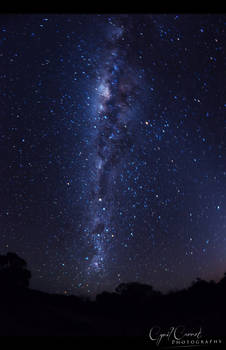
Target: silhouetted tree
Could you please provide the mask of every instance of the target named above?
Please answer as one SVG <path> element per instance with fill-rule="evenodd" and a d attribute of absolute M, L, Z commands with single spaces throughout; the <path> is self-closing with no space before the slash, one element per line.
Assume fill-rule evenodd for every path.
<path fill-rule="evenodd" d="M 20 287 L 27 288 L 29 285 L 29 281 L 31 277 L 31 272 L 26 268 L 27 264 L 25 260 L 19 257 L 16 253 L 10 252 L 9 252 L 4 256 L 5 255 L 0 255 L 0 276 L 1 290 L 6 289 L 10 289 L 14 287 Z"/>
<path fill-rule="evenodd" d="M 108 312 L 111 311 L 116 311 L 118 308 L 120 301 L 120 295 L 119 295 L 116 293 L 112 293 L 104 291 L 100 294 L 96 296 L 96 300 L 97 304 L 101 307 L 103 307 L 103 310 Z"/>
<path fill-rule="evenodd" d="M 218 285 L 221 289 L 225 289 L 226 291 L 226 273 L 225 271 L 224 276 L 218 283 Z"/>
<path fill-rule="evenodd" d="M 191 286 L 188 290 L 197 294 L 197 295 L 200 294 L 204 293 L 204 290 L 206 294 L 207 293 L 211 292 L 214 288 L 216 284 L 215 281 L 212 280 L 210 281 L 209 282 L 200 278 L 197 278 L 196 281 L 193 282 Z"/>
<path fill-rule="evenodd" d="M 116 287 L 115 291 L 122 296 L 126 298 L 133 299 L 139 299 L 148 298 L 154 295 L 155 293 L 152 286 L 135 282 L 132 282 L 128 283 L 122 283 L 117 287 Z"/>

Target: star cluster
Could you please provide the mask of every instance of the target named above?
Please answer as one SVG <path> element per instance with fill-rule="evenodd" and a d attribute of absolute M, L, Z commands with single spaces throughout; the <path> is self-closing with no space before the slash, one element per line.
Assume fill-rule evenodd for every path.
<path fill-rule="evenodd" d="M 1 157 L 1 200 L 0 213 L 1 235 L 1 252 L 14 251 L 25 258 L 32 273 L 32 287 L 52 292 L 94 295 L 104 290 L 112 290 L 121 282 L 137 281 L 150 284 L 162 291 L 187 287 L 196 277 L 218 280 L 226 270 L 226 182 L 225 113 L 226 109 L 225 82 L 225 15 L 203 14 L 122 14 L 16 15 L 0 15 L 0 29 L 1 133 L 0 137 Z"/>

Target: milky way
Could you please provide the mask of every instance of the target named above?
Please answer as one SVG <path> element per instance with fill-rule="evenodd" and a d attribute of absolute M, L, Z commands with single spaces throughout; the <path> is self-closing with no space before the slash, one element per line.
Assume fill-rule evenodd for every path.
<path fill-rule="evenodd" d="M 106 39 L 106 50 L 103 64 L 97 73 L 97 78 L 98 84 L 95 88 L 95 106 L 93 122 L 91 126 L 94 130 L 92 137 L 93 146 L 95 150 L 91 158 L 92 181 L 90 204 L 90 224 L 88 228 L 88 241 L 92 242 L 94 250 L 94 254 L 88 267 L 88 271 L 93 270 L 103 273 L 105 270 L 105 261 L 107 257 L 109 249 L 116 234 L 114 228 L 114 222 L 112 222 L 112 212 L 115 206 L 115 200 L 113 188 L 118 174 L 118 166 L 125 158 L 128 151 L 134 142 L 131 127 L 136 94 L 138 88 L 133 67 L 130 63 L 127 50 L 121 41 L 124 34 L 124 26 L 114 24 L 113 28 Z"/>

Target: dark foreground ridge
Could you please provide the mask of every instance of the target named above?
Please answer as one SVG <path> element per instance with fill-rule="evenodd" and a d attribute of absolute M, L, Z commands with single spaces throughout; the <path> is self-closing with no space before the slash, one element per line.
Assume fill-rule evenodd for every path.
<path fill-rule="evenodd" d="M 29 289 L 29 282 L 31 274 L 26 267 L 26 262 L 14 253 L 9 253 L 4 256 L 0 256 L 0 308 L 1 312 L 0 331 L 0 336 L 35 335 L 41 336 L 45 335 L 88 336 L 143 336 L 147 337 L 154 326 L 153 335 L 159 332 L 168 330 L 172 327 L 184 327 L 184 330 L 196 332 L 200 330 L 205 337 L 224 337 L 226 325 L 226 275 L 217 283 L 213 281 L 208 282 L 198 278 L 189 288 L 164 295 L 154 290 L 151 286 L 138 283 L 121 283 L 113 293 L 105 292 L 98 295 L 94 301 L 72 295 L 68 296 L 56 294 L 51 294 Z"/>

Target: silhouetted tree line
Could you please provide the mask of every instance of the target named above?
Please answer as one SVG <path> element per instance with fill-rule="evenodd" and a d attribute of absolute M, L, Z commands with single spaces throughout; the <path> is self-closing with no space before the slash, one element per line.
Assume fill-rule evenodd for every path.
<path fill-rule="evenodd" d="M 135 282 L 127 283 L 122 283 L 112 292 L 103 291 L 94 301 L 87 298 L 70 295 L 50 294 L 28 288 L 31 274 L 27 267 L 26 261 L 14 253 L 9 253 L 0 256 L 0 308 L 1 312 L 0 325 L 0 335 L 99 335 L 148 336 L 151 327 L 155 325 L 165 328 L 184 324 L 189 330 L 202 327 L 204 335 L 215 336 L 213 335 L 224 336 L 226 332 L 226 273 L 218 283 L 214 281 L 206 281 L 198 278 L 188 288 L 163 294 L 149 285 Z"/>

